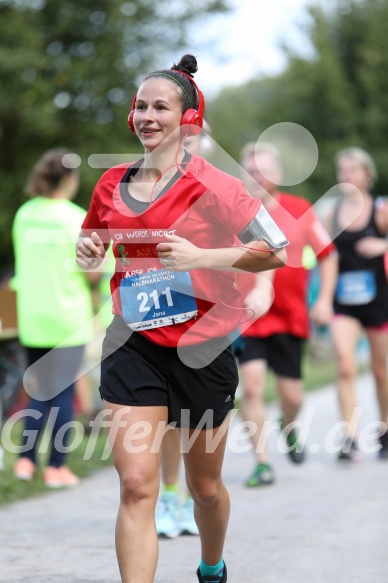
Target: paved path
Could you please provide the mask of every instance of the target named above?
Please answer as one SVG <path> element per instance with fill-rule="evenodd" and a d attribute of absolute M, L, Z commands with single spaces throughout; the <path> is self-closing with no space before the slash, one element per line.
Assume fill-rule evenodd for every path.
<path fill-rule="evenodd" d="M 278 448 L 282 444 L 276 431 L 271 434 L 269 444 L 278 479 L 274 486 L 261 489 L 246 489 L 242 484 L 253 464 L 252 451 L 237 451 L 249 445 L 242 439 L 236 418 L 232 425 L 223 474 L 232 499 L 232 513 L 225 552 L 230 583 L 386 583 L 388 579 L 387 545 L 388 535 L 388 463 L 378 460 L 375 453 L 365 453 L 362 463 L 345 466 L 337 462 L 335 454 L 329 451 L 337 417 L 336 395 L 333 386 L 307 395 L 302 419 L 312 420 L 307 437 L 309 452 L 308 461 L 303 466 L 294 466 Z M 41 497 L 0 508 L 0 581 L 6 583 L 120 583 L 114 548 L 114 524 L 118 501 L 118 480 L 114 469 L 108 468 L 85 480 L 75 490 L 54 492 Z M 160 540 L 160 557 L 155 583 L 194 583 L 199 554 L 199 537 L 180 537 L 172 541 Z M 371 380 L 368 375 L 359 378 L 358 389 L 362 407 L 360 426 L 365 427 L 376 418 L 377 413 Z M 271 420 L 276 421 L 277 411 L 270 409 Z"/>

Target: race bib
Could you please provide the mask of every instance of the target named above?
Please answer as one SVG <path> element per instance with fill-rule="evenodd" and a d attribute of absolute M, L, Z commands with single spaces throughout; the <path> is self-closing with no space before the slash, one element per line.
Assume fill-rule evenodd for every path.
<path fill-rule="evenodd" d="M 190 274 L 186 272 L 171 272 L 165 269 L 122 279 L 120 283 L 120 295 L 123 319 L 130 328 L 137 331 L 182 323 L 194 317 L 199 313 L 194 295 Z"/>
<path fill-rule="evenodd" d="M 364 305 L 370 303 L 376 296 L 376 287 L 375 274 L 371 271 L 366 270 L 362 271 L 348 272 L 340 274 L 338 281 L 336 292 L 336 299 L 338 303 L 345 305 Z"/>

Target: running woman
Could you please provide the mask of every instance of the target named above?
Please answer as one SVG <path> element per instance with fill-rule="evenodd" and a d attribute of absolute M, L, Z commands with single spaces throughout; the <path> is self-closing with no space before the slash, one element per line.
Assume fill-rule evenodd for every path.
<path fill-rule="evenodd" d="M 105 172 L 97 184 L 77 244 L 77 263 L 83 268 L 93 270 L 99 267 L 111 242 L 117 265 L 111 279 L 114 318 L 107 330 L 103 346 L 100 389 L 107 420 L 111 425 L 109 433 L 113 461 L 120 477 L 120 502 L 116 530 L 116 548 L 122 583 L 150 583 L 154 580 L 158 556 L 158 540 L 155 525 L 155 511 L 160 479 L 160 430 L 174 420 L 188 440 L 183 450 L 187 484 L 194 501 L 194 511 L 201 543 L 201 559 L 197 574 L 199 583 L 226 583 L 227 575 L 223 552 L 230 508 L 229 497 L 221 476 L 229 419 L 238 382 L 237 370 L 228 335 L 236 328 L 243 314 L 241 296 L 235 285 L 235 271 L 242 270 L 255 272 L 281 267 L 286 260 L 286 239 L 259 202 L 250 197 L 241 181 L 222 172 L 204 159 L 184 151 L 184 138 L 201 131 L 205 98 L 193 78 L 198 63 L 193 55 L 184 55 L 177 66 L 149 74 L 141 84 L 133 100 L 128 126 L 139 138 L 145 152 L 136 163 L 114 167 Z M 246 243 L 234 245 L 236 233 Z"/>
<path fill-rule="evenodd" d="M 338 456 L 340 460 L 358 460 L 361 456 L 357 436 L 357 401 L 355 382 L 357 373 L 356 350 L 360 336 L 363 330 L 369 340 L 372 372 L 375 380 L 380 422 L 379 457 L 388 460 L 388 435 L 387 431 L 388 411 L 388 373 L 387 368 L 388 346 L 388 288 L 384 261 L 388 246 L 387 240 L 388 228 L 388 204 L 380 197 L 374 198 L 370 192 L 377 178 L 376 166 L 371 156 L 363 149 L 351 147 L 338 152 L 335 158 L 337 177 L 343 192 L 343 198 L 336 207 L 330 221 L 330 226 L 339 254 L 339 275 L 334 307 L 335 316 L 331 328 L 331 333 L 338 364 L 338 393 L 341 416 L 347 427 L 346 435 Z"/>

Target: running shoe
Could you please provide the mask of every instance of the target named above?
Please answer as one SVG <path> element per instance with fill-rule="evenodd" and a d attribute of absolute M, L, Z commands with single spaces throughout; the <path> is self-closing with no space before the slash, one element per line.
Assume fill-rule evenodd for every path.
<path fill-rule="evenodd" d="M 345 437 L 344 441 L 338 454 L 338 461 L 361 461 L 362 456 L 355 438 Z"/>
<path fill-rule="evenodd" d="M 380 459 L 388 459 L 388 432 L 387 432 L 380 436 L 379 440 L 381 447 L 379 451 L 379 455 Z"/>
<path fill-rule="evenodd" d="M 36 469 L 35 465 L 29 458 L 25 457 L 20 457 L 15 463 L 13 469 L 13 473 L 15 478 L 26 481 L 30 481 L 33 479 Z"/>
<path fill-rule="evenodd" d="M 272 484 L 275 480 L 274 470 L 270 464 L 266 463 L 260 463 L 255 466 L 254 470 L 251 475 L 247 480 L 245 484 L 248 487 L 255 487 L 264 485 L 268 485 Z"/>
<path fill-rule="evenodd" d="M 188 497 L 180 509 L 179 524 L 180 530 L 180 534 L 199 535 L 198 528 L 194 518 L 194 502 L 192 498 Z"/>
<path fill-rule="evenodd" d="M 215 576 L 203 575 L 202 576 L 199 567 L 197 570 L 197 575 L 199 583 L 227 583 L 227 569 L 225 563 L 224 564 L 223 573 L 221 577 L 216 575 Z"/>
<path fill-rule="evenodd" d="M 296 464 L 302 464 L 305 458 L 305 451 L 304 447 L 300 441 L 296 432 L 294 428 L 289 431 L 285 434 L 286 443 L 288 448 L 287 453 L 292 462 Z M 281 431 L 285 431 L 284 422 L 283 416 L 280 420 Z"/>
<path fill-rule="evenodd" d="M 300 464 L 303 463 L 305 456 L 305 451 L 303 446 L 298 439 L 298 435 L 293 428 L 286 436 L 286 441 L 288 448 L 288 454 L 292 462 L 296 464 Z"/>
<path fill-rule="evenodd" d="M 54 489 L 59 488 L 68 488 L 76 486 L 80 483 L 80 479 L 66 466 L 64 465 L 59 467 L 48 466 L 44 469 L 43 476 L 43 480 L 46 487 Z"/>
<path fill-rule="evenodd" d="M 158 501 L 155 518 L 156 520 L 156 528 L 158 536 L 172 539 L 177 537 L 180 533 L 179 518 L 179 505 L 178 496 L 173 492 L 166 492 L 161 495 Z"/>

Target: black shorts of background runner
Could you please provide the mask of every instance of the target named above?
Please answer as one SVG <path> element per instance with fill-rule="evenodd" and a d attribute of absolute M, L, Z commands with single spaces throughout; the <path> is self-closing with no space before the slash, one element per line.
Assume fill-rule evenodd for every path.
<path fill-rule="evenodd" d="M 181 410 L 190 411 L 189 427 L 196 428 L 206 411 L 213 412 L 206 416 L 207 422 L 206 429 L 220 426 L 234 405 L 234 398 L 238 383 L 237 365 L 231 348 L 221 349 L 225 344 L 225 339 L 214 339 L 208 342 L 180 348 L 178 353 L 176 347 L 164 347 L 151 342 L 139 333 L 131 332 L 119 316 L 115 316 L 107 331 L 103 344 L 100 393 L 102 398 L 110 403 L 132 406 L 168 406 L 168 422 L 176 422 L 177 427 L 187 426 L 187 413 L 182 416 Z M 202 368 L 192 368 L 183 363 L 180 358 L 186 350 L 192 355 L 204 351 L 207 355 L 211 349 L 216 355 L 210 364 Z"/>
<path fill-rule="evenodd" d="M 264 359 L 276 375 L 287 378 L 297 379 L 301 379 L 301 367 L 303 348 L 306 341 L 302 338 L 288 334 L 276 334 L 263 338 L 243 336 L 244 348 L 237 357 L 240 365 L 256 359 Z"/>
<path fill-rule="evenodd" d="M 349 316 L 358 320 L 364 328 L 382 326 L 388 322 L 388 305 L 385 299 L 376 299 L 364 305 L 343 305 L 335 301 L 334 304 L 334 314 Z"/>

